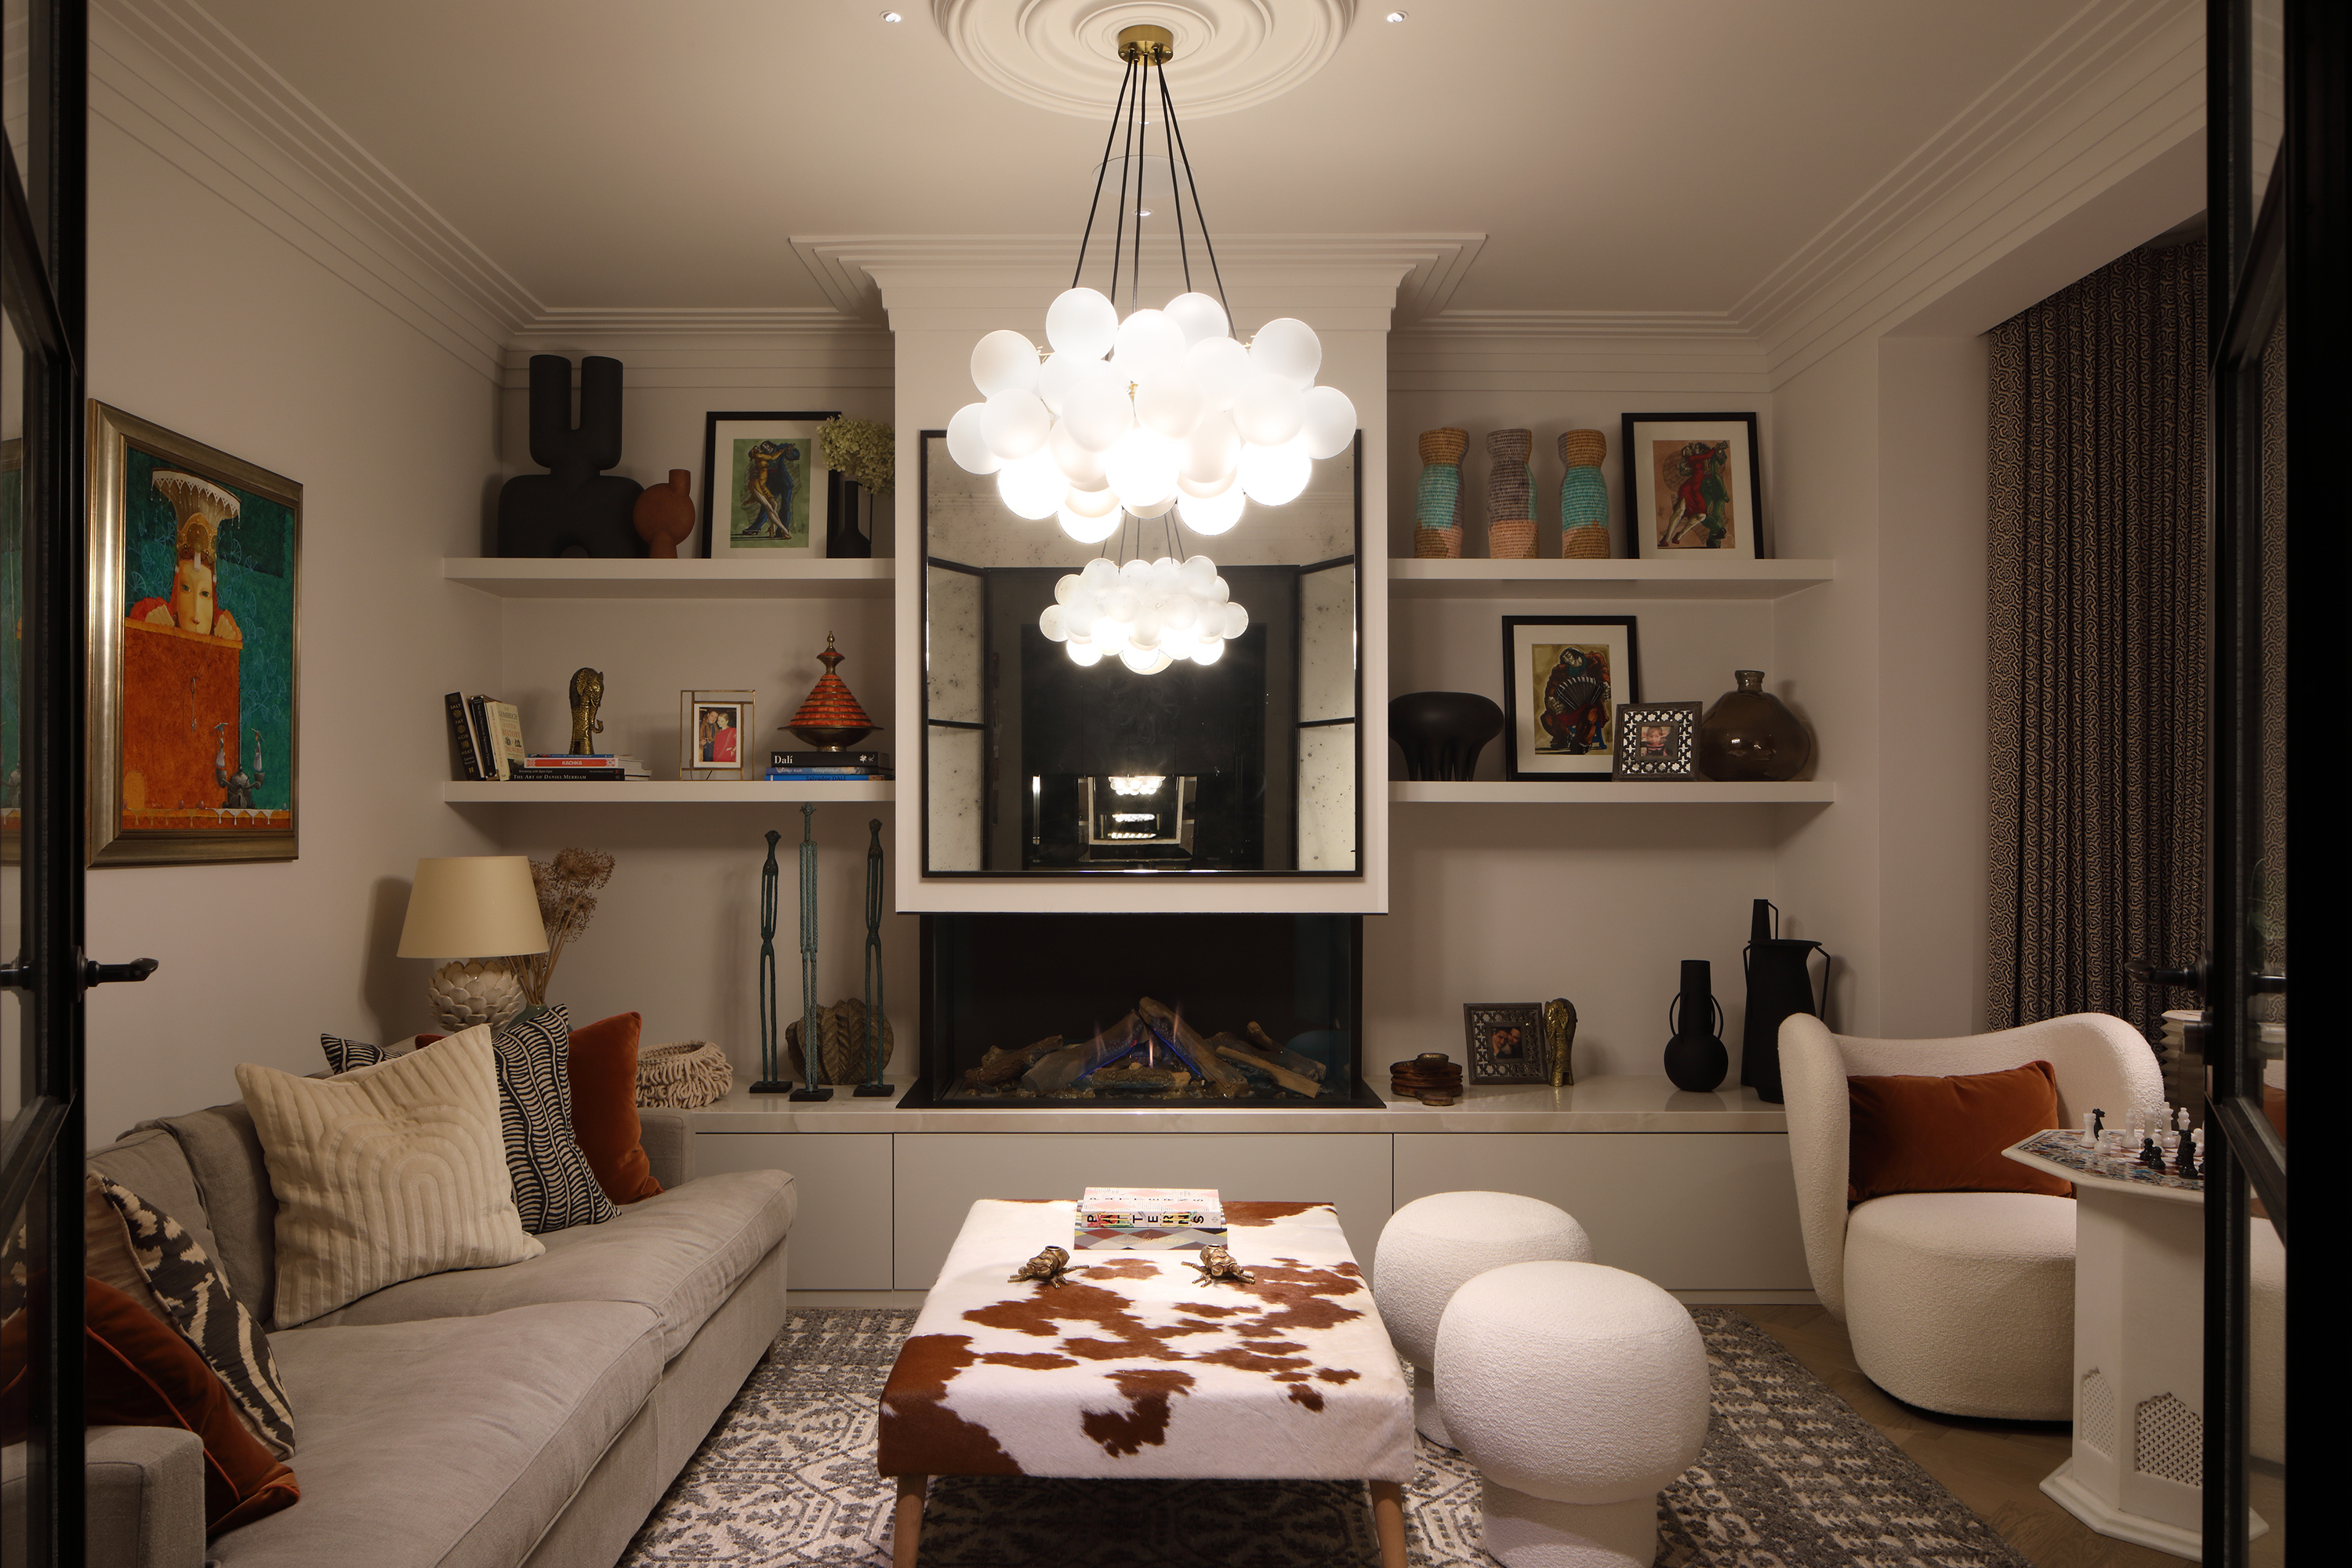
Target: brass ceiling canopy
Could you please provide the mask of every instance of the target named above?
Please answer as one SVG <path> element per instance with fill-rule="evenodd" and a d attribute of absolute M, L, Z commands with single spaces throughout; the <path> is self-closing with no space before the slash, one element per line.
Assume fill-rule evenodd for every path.
<path fill-rule="evenodd" d="M 1174 58 L 1175 36 L 1170 29 L 1156 25 L 1143 24 L 1125 27 L 1118 34 L 1118 58 L 1130 64 L 1141 61 L 1150 65 L 1161 65 Z"/>

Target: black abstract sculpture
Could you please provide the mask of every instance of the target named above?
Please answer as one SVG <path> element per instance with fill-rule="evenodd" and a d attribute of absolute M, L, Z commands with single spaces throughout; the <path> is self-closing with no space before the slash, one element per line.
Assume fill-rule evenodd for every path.
<path fill-rule="evenodd" d="M 1428 691 L 1402 694 L 1391 699 L 1390 706 L 1390 733 L 1403 752 L 1409 780 L 1467 781 L 1475 777 L 1478 757 L 1485 745 L 1501 731 L 1505 718 L 1499 706 L 1487 697 L 1464 692 Z"/>
<path fill-rule="evenodd" d="M 637 482 L 601 471 L 618 463 L 622 454 L 622 363 L 606 356 L 585 356 L 580 365 L 580 424 L 571 423 L 572 363 L 562 355 L 533 355 L 530 361 L 529 422 L 530 457 L 551 471 L 509 479 L 500 489 L 496 547 L 500 557 L 554 557 L 576 549 L 593 558 L 643 557 L 647 547 L 634 527 L 633 510 L 643 489 Z"/>

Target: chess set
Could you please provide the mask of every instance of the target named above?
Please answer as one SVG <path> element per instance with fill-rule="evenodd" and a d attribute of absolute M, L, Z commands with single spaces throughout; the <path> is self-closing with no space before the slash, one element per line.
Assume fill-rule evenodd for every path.
<path fill-rule="evenodd" d="M 2110 1127 L 2101 1108 L 2085 1112 L 2081 1129 L 2055 1129 L 2042 1132 L 2021 1145 L 2021 1151 L 2087 1175 L 2202 1192 L 2202 1130 L 2193 1129 L 2189 1110 L 2167 1105 L 2153 1124 L 2136 1121 L 2128 1127 Z"/>

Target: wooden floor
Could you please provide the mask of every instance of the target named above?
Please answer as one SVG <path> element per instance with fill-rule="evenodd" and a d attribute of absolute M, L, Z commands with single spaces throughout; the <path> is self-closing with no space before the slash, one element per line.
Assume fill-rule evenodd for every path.
<path fill-rule="evenodd" d="M 1809 1369 L 1990 1524 L 2036 1568 L 2179 1568 L 2182 1559 L 2091 1531 L 2039 1490 L 2039 1482 L 2069 1457 L 2070 1429 L 2065 1424 L 1989 1421 L 1941 1415 L 1905 1405 L 1882 1393 L 1856 1366 L 1845 1328 L 1817 1305 L 1744 1305 L 1738 1309 L 1780 1342 Z M 2258 1514 L 2270 1500 L 2269 1517 L 2276 1520 L 2283 1481 L 2257 1475 L 2253 1500 Z M 2274 1530 L 2252 1543 L 2257 1564 L 2285 1562 L 2283 1531 Z"/>

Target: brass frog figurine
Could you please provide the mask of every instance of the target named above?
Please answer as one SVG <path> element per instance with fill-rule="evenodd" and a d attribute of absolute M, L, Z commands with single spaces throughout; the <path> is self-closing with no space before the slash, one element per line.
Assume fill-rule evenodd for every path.
<path fill-rule="evenodd" d="M 1057 1288 L 1065 1284 L 1070 1254 L 1059 1246 L 1049 1246 L 1022 1266 L 1010 1279 L 1008 1282 L 1016 1283 L 1030 1279 L 1048 1288 Z"/>
<path fill-rule="evenodd" d="M 1239 1284 L 1255 1283 L 1255 1276 L 1238 1264 L 1224 1247 L 1208 1247 L 1202 1249 L 1200 1260 L 1187 1264 L 1200 1273 L 1199 1283 L 1226 1282 Z"/>

